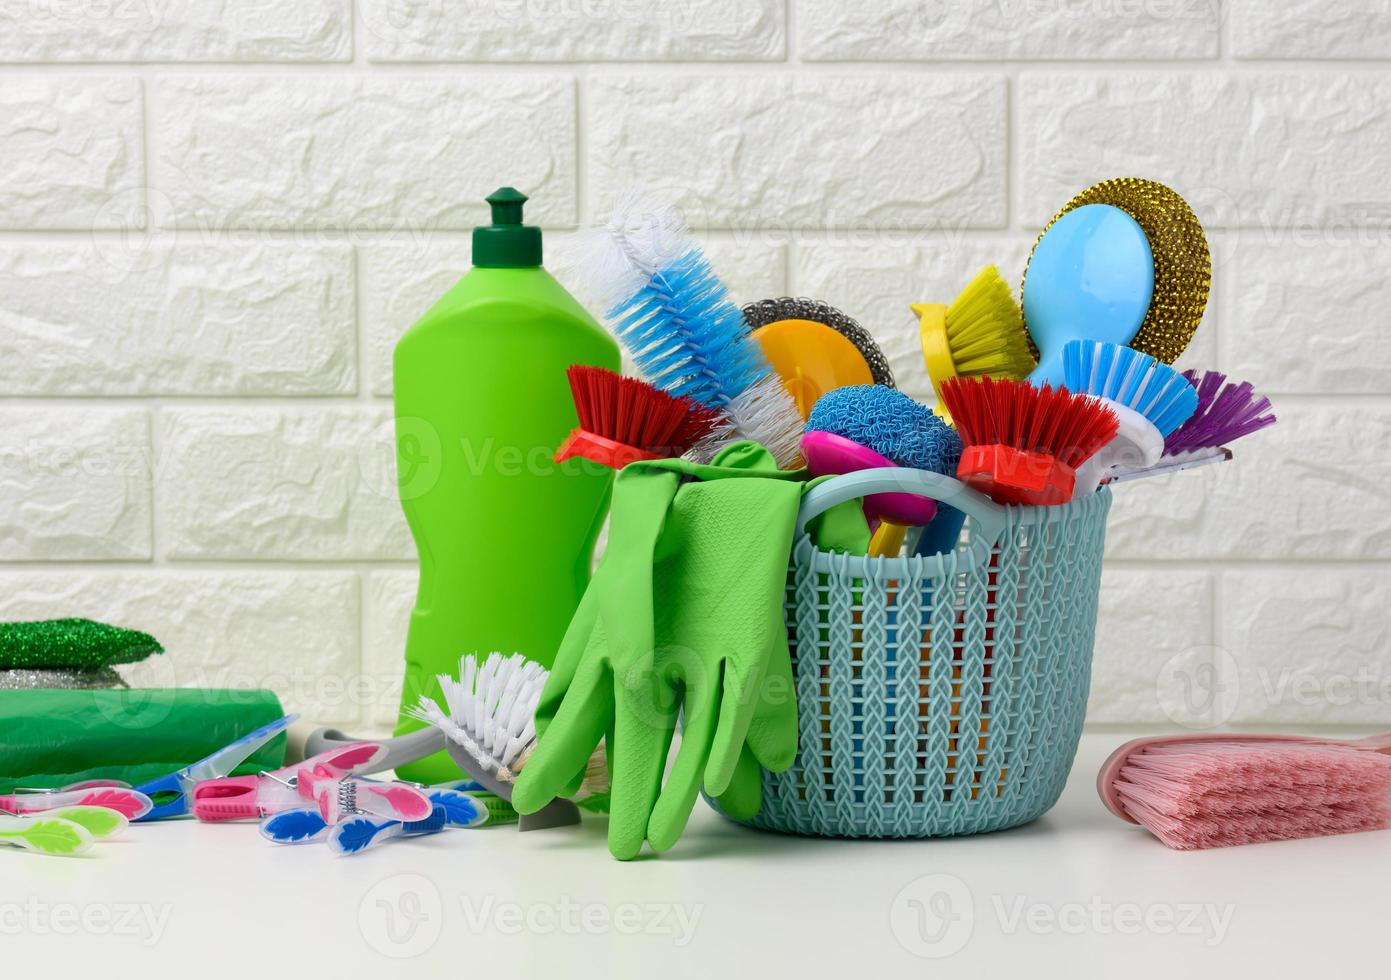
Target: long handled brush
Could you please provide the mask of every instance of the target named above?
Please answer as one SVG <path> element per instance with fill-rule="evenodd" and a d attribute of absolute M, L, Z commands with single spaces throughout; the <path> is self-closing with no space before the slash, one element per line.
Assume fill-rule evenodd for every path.
<path fill-rule="evenodd" d="M 1120 345 L 1088 340 L 1073 340 L 1063 348 L 1064 382 L 1070 391 L 1088 394 L 1102 400 L 1118 418 L 1118 435 L 1079 468 L 1074 499 L 1092 493 L 1113 470 L 1122 466 L 1139 467 L 1156 465 L 1164 452 L 1165 439 L 1195 412 L 1200 402 L 1196 389 L 1185 377 L 1151 356 Z"/>
<path fill-rule="evenodd" d="M 1206 370 L 1202 375 L 1190 370 L 1183 375 L 1197 389 L 1198 407 L 1187 421 L 1166 438 L 1164 456 L 1176 459 L 1191 453 L 1203 452 L 1229 443 L 1275 423 L 1276 419 L 1268 397 L 1257 396 L 1250 382 L 1230 383 L 1224 373 Z"/>
<path fill-rule="evenodd" d="M 605 309 L 610 327 L 648 382 L 676 397 L 685 396 L 728 417 L 736 437 L 757 440 L 786 468 L 799 465 L 802 420 L 792 399 L 748 331 L 742 314 L 674 208 L 634 194 L 621 201 L 608 225 L 584 237 L 588 287 Z"/>
<path fill-rule="evenodd" d="M 1151 467 L 1123 467 L 1114 473 L 1113 482 L 1143 478 L 1230 459 L 1232 454 L 1227 444 L 1274 424 L 1277 420 L 1268 397 L 1257 395 L 1249 382 L 1233 383 L 1223 373 L 1211 370 L 1200 373 L 1190 370 L 1182 376 L 1196 389 L 1198 405 L 1191 416 L 1166 437 L 1162 457 Z"/>

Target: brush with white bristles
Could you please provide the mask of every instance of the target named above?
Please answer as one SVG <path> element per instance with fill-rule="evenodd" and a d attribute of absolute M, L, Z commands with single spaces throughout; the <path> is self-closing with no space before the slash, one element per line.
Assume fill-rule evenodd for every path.
<path fill-rule="evenodd" d="M 483 771 L 469 765 L 470 774 L 498 795 L 510 800 L 510 790 L 536 745 L 535 711 L 549 674 L 543 667 L 519 654 L 505 656 L 494 651 L 480 664 L 474 655 L 461 656 L 458 681 L 447 675 L 437 675 L 445 706 L 423 694 L 418 704 L 409 709 L 409 715 L 440 730 L 450 744 L 467 754 Z M 605 755 L 602 744 L 590 758 L 579 792 L 572 798 L 583 799 L 609 790 Z"/>
<path fill-rule="evenodd" d="M 780 378 L 774 373 L 757 341 L 750 337 L 742 311 L 734 304 L 675 207 L 635 190 L 620 200 L 607 224 L 573 240 L 584 255 L 583 289 L 604 311 L 610 327 L 649 383 L 678 397 L 685 396 L 726 416 L 733 431 L 723 434 L 723 440 L 752 439 L 763 445 L 784 469 L 799 466 L 802 418 Z M 693 454 L 710 456 L 721 440 L 708 440 Z"/>

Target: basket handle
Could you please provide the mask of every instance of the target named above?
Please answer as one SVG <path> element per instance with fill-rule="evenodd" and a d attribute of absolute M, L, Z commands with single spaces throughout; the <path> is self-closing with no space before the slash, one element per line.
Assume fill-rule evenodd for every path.
<path fill-rule="evenodd" d="M 925 470 L 902 467 L 884 467 L 864 470 L 832 478 L 811 489 L 802 498 L 796 528 L 796 537 L 801 539 L 809 522 L 832 507 L 848 500 L 878 493 L 901 492 L 924 496 L 964 512 L 973 519 L 972 550 L 977 560 L 983 560 L 993 548 L 1007 525 L 1009 512 L 1005 508 L 953 478 Z"/>

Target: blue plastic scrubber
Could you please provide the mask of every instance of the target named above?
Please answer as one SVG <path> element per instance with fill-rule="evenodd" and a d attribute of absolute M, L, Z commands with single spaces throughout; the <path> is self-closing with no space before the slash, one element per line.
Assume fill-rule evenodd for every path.
<path fill-rule="evenodd" d="M 845 387 L 829 391 L 815 402 L 806 427 L 807 431 L 822 431 L 841 436 L 875 451 L 902 466 L 954 475 L 962 450 L 962 441 L 955 431 L 926 407 L 898 390 L 879 385 Z"/>

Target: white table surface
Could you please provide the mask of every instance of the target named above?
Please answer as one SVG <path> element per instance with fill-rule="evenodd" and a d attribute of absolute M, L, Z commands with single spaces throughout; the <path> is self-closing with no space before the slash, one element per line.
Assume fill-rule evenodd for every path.
<path fill-rule="evenodd" d="M 1088 734 L 1060 805 L 1032 826 L 981 837 L 905 842 L 848 842 L 767 835 L 730 825 L 700 804 L 685 837 L 669 855 L 621 865 L 604 848 L 605 821 L 589 817 L 582 828 L 520 835 L 513 828 L 461 831 L 390 844 L 352 858 L 336 858 L 318 846 L 276 847 L 261 840 L 253 825 L 200 825 L 189 820 L 135 828 L 82 859 L 47 858 L 17 851 L 0 853 L 0 947 L 7 968 L 48 967 L 45 976 L 242 977 L 590 977 L 874 977 L 929 976 L 1164 978 L 1378 976 L 1388 975 L 1386 887 L 1391 880 L 1391 832 L 1190 853 L 1175 853 L 1104 811 L 1092 788 L 1096 768 L 1123 735 Z"/>

